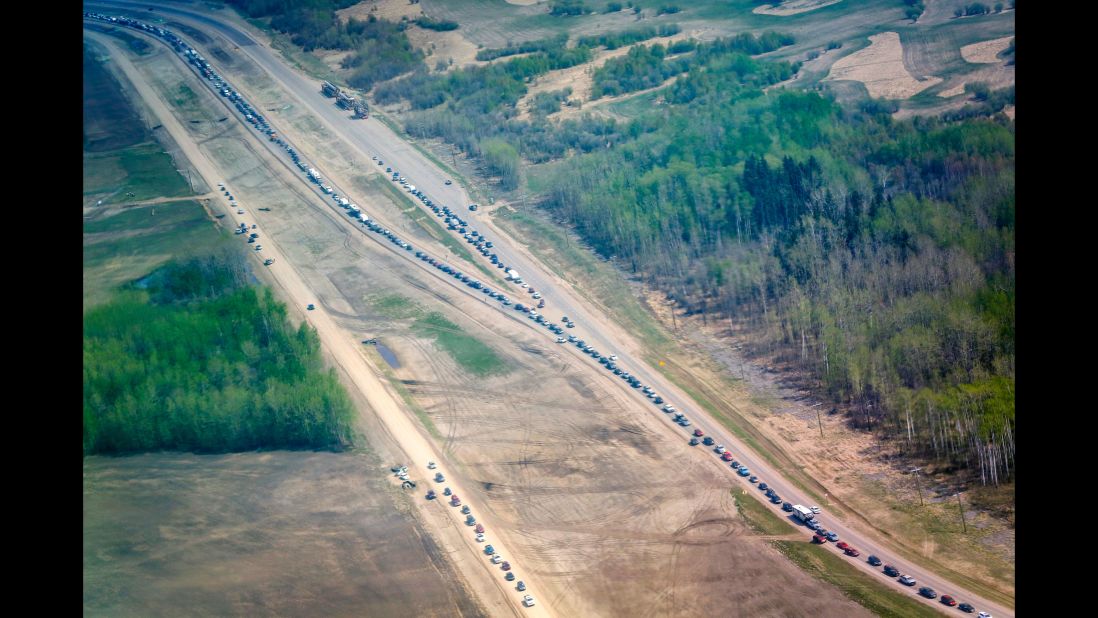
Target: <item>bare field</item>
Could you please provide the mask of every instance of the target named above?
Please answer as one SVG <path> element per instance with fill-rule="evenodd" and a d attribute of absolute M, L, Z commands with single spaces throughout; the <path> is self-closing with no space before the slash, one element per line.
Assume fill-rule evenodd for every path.
<path fill-rule="evenodd" d="M 898 34 L 894 32 L 885 32 L 868 37 L 872 44 L 866 48 L 840 59 L 832 65 L 831 70 L 825 81 L 844 80 L 851 80 L 863 83 L 871 96 L 875 98 L 902 99 L 907 98 L 941 82 L 943 78 L 931 76 L 918 80 L 910 74 L 904 64 L 903 48 Z"/>
<path fill-rule="evenodd" d="M 452 61 L 448 69 L 458 68 L 469 65 L 488 64 L 476 60 L 477 46 L 468 40 L 461 34 L 461 30 L 439 32 L 413 25 L 407 28 L 406 33 L 410 42 L 427 55 L 425 62 L 433 72 L 438 61 Z"/>
<path fill-rule="evenodd" d="M 967 45 L 960 48 L 960 52 L 965 61 L 972 63 L 983 63 L 992 64 L 1004 62 L 997 56 L 1006 49 L 1013 38 L 1013 35 L 1000 38 Z"/>
<path fill-rule="evenodd" d="M 788 0 L 775 5 L 766 4 L 755 8 L 752 12 L 756 14 L 780 16 L 788 16 L 807 12 L 835 4 L 842 0 Z"/>
<path fill-rule="evenodd" d="M 84 614 L 91 616 L 146 615 L 359 615 L 367 606 L 371 616 L 478 616 L 485 615 L 460 587 L 437 544 L 409 512 L 408 498 L 382 480 L 382 468 L 367 455 L 300 452 L 274 452 L 225 455 L 155 454 L 121 458 L 87 457 L 83 465 L 83 515 Z"/>
<path fill-rule="evenodd" d="M 365 0 L 352 6 L 336 11 L 337 16 L 343 21 L 347 21 L 352 18 L 361 21 L 366 21 L 372 15 L 377 18 L 397 22 L 406 17 L 410 20 L 425 14 L 420 4 L 413 4 L 405 0 Z"/>

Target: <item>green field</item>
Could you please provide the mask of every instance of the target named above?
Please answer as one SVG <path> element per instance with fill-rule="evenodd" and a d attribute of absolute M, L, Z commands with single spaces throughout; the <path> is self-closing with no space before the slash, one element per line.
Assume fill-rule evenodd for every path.
<path fill-rule="evenodd" d="M 433 312 L 416 320 L 412 328 L 421 334 L 433 338 L 439 346 L 465 370 L 477 376 L 482 377 L 495 374 L 506 373 L 507 368 L 504 362 L 489 346 L 462 331 L 457 325 L 449 321 L 440 313 Z"/>

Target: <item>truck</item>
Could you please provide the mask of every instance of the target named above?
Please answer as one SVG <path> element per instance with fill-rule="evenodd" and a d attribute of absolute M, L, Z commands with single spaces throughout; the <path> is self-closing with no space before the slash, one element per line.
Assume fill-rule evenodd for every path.
<path fill-rule="evenodd" d="M 354 118 L 359 119 L 365 119 L 369 118 L 369 107 L 365 102 L 361 101 L 354 104 Z"/>
<path fill-rule="evenodd" d="M 331 97 L 335 97 L 340 93 L 340 89 L 336 86 L 327 81 L 325 81 L 322 86 L 322 93 L 326 96 Z"/>
<path fill-rule="evenodd" d="M 505 272 L 506 278 L 509 280 L 516 280 L 520 278 L 519 274 L 513 269 L 506 269 Z"/>
<path fill-rule="evenodd" d="M 810 509 L 802 505 L 797 504 L 793 506 L 793 512 L 796 517 L 803 522 L 807 522 L 809 520 L 813 518 L 813 514 Z"/>

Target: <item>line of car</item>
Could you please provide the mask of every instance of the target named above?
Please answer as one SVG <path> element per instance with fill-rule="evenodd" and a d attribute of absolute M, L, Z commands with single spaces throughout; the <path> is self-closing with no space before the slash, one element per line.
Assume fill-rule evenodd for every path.
<path fill-rule="evenodd" d="M 291 145 L 276 134 L 263 117 L 209 65 L 201 55 L 170 31 L 129 18 L 84 12 L 84 18 L 135 28 L 165 39 L 205 78 L 220 95 L 230 100 L 247 122 L 285 149 L 297 167 L 326 194 L 369 229 L 386 237 L 397 246 L 409 251 L 413 249 L 411 245 L 372 220 L 355 205 L 335 193 L 332 187 L 323 183 L 323 178 L 303 161 Z M 448 229 L 455 231 L 500 269 L 507 268 L 491 250 L 493 243 L 474 230 L 467 230 L 468 223 L 447 207 L 437 205 L 405 178 L 388 168 L 393 180 L 403 185 L 446 223 Z M 616 365 L 617 355 L 604 356 L 574 335 L 569 335 L 568 340 L 635 388 L 642 388 L 648 398 L 658 405 L 665 402 L 652 388 Z M 494 291 L 457 270 L 421 252 L 416 252 L 416 257 L 500 301 L 504 307 L 513 304 L 505 295 Z M 837 542 L 836 546 L 852 558 L 860 555 L 858 550 L 838 540 L 837 535 L 822 528 L 814 518 L 803 523 L 815 532 L 812 540 L 817 543 Z M 531 319 L 546 326 L 557 335 L 556 343 L 565 343 L 562 327 L 548 321 L 533 308 L 517 303 L 514 309 L 526 312 Z M 749 482 L 756 483 L 759 479 L 742 466 L 720 444 L 714 450 L 742 477 L 749 477 Z M 902 574 L 889 564 L 882 571 L 907 586 L 916 586 L 914 578 Z M 766 483 L 760 483 L 759 488 L 767 491 L 767 496 L 773 504 L 781 504 L 784 511 L 792 511 L 792 504 L 783 501 Z M 674 414 L 674 421 L 682 427 L 690 426 L 690 421 L 669 403 L 662 407 L 663 412 Z M 958 602 L 949 594 L 941 596 L 941 602 L 970 613 L 976 611 L 970 604 Z M 515 282 L 539 301 L 538 308 L 546 306 L 541 294 L 519 279 Z M 219 187 L 239 214 L 245 214 L 222 183 Z M 918 594 L 928 598 L 937 598 L 937 593 L 929 587 L 921 587 Z M 257 243 L 258 232 L 251 232 L 247 240 L 260 252 L 263 246 Z M 695 429 L 689 444 L 696 445 L 704 434 L 701 429 Z M 576 324 L 565 316 L 561 321 L 567 328 L 574 328 Z M 534 604 L 533 596 L 526 595 L 523 602 L 527 607 Z M 881 563 L 877 556 L 869 556 L 867 561 L 876 566 Z M 248 226 L 242 223 L 237 234 L 248 234 Z M 483 540 L 483 526 L 478 524 L 478 541 Z M 460 505 L 460 499 L 453 495 L 451 503 L 456 506 Z M 979 612 L 980 618 L 991 618 L 987 612 Z M 470 513 L 466 523 L 474 524 L 475 520 Z M 478 205 L 470 204 L 469 211 L 476 211 Z M 705 438 L 707 446 L 712 443 L 712 438 Z M 273 263 L 273 259 L 264 260 L 266 265 Z M 375 156 L 378 166 L 384 162 Z M 514 574 L 509 572 L 509 581 L 514 579 Z M 526 586 L 519 581 L 520 591 Z M 818 507 L 813 507 L 813 512 L 818 513 Z M 433 489 L 427 497 L 433 498 Z"/>
<path fill-rule="evenodd" d="M 483 524 L 477 522 L 468 505 L 462 505 L 461 500 L 449 487 L 445 487 L 442 494 L 450 498 L 450 505 L 455 508 L 460 507 L 462 514 L 466 515 L 465 524 L 474 528 L 474 540 L 478 543 L 486 543 L 483 551 L 492 563 L 500 566 L 501 570 L 505 572 L 504 579 L 509 582 L 516 580 L 517 576 L 511 569 L 510 563 L 497 553 L 493 545 L 487 543 L 486 531 Z M 526 593 L 522 600 L 523 605 L 527 607 L 535 606 L 536 601 L 532 595 Z M 445 477 L 442 471 L 437 471 L 433 480 L 437 483 L 445 483 Z M 426 494 L 426 500 L 437 500 L 437 492 L 431 488 Z M 524 581 L 518 580 L 516 584 L 516 591 L 525 592 L 527 587 Z M 430 460 L 427 467 L 431 470 L 437 470 L 437 464 Z"/>

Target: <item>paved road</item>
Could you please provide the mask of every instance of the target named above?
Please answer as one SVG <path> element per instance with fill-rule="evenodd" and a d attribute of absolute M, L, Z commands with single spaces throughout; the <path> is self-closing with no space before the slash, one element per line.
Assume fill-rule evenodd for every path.
<path fill-rule="evenodd" d="M 304 316 L 316 329 L 327 350 L 365 396 L 387 429 L 396 439 L 412 463 L 407 465 L 411 478 L 420 480 L 417 495 L 438 484 L 429 481 L 439 470 L 428 470 L 427 461 L 443 462 L 441 455 L 402 409 L 395 396 L 369 365 L 354 342 L 321 306 Z M 223 176 L 213 162 L 209 160 L 125 55 L 112 37 L 90 32 L 86 34 L 113 52 L 114 60 L 207 184 L 214 187 Z M 471 527 L 464 525 L 465 516 L 456 508 L 446 504 L 444 508 L 452 519 L 454 526 L 463 532 L 460 536 L 468 549 L 478 556 L 485 573 L 502 592 L 517 616 L 553 616 L 551 609 L 542 602 L 528 609 L 521 605 L 522 594 L 514 590 L 514 584 L 503 580 L 504 573 L 483 554 L 483 544 L 475 543 Z M 263 249 L 258 258 L 276 258 L 268 271 L 289 302 L 302 308 L 314 300 L 315 295 L 279 248 L 277 240 L 264 232 Z M 532 594 L 539 589 L 531 570 L 522 567 L 521 556 L 511 551 L 504 541 L 491 531 L 500 529 L 484 509 L 473 509 L 474 513 L 485 526 L 488 540 L 522 577 Z M 214 196 L 214 206 L 225 213 L 232 228 L 254 220 L 248 208 L 241 216 L 222 194 Z M 456 495 L 468 498 L 474 495 L 451 473 L 446 483 Z M 262 142 L 249 126 L 245 131 Z M 417 501 L 418 508 L 429 508 Z M 439 485 L 439 501 L 443 499 Z"/>
<path fill-rule="evenodd" d="M 353 120 L 319 92 L 321 82 L 301 75 L 288 67 L 277 52 L 254 40 L 235 26 L 195 11 L 157 5 L 158 11 L 183 21 L 211 28 L 241 45 L 241 50 L 367 160 L 376 154 L 439 204 L 447 205 L 480 231 L 494 230 L 488 234 L 501 261 L 518 271 L 524 280 L 546 296 L 548 314 L 555 319 L 565 314 L 577 323 L 576 334 L 604 354 L 618 354 L 617 364 L 651 386 L 690 418 L 694 427 L 700 428 L 730 449 L 737 459 L 770 485 L 787 501 L 808 505 L 814 503 L 803 492 L 774 472 L 770 465 L 722 426 L 710 418 L 680 389 L 642 361 L 632 350 L 641 349 L 637 343 L 624 341 L 622 332 L 613 326 L 613 321 L 584 299 L 564 281 L 545 268 L 524 249 L 521 239 L 509 238 L 492 224 L 489 217 L 463 210 L 471 200 L 459 184 L 445 185 L 446 175 L 429 159 L 382 123 L 375 120 Z M 863 557 L 874 554 L 919 581 L 909 593 L 919 600 L 913 589 L 927 584 L 940 594 L 950 594 L 996 616 L 1014 616 L 1013 610 L 970 593 L 931 571 L 883 549 L 875 534 L 837 520 L 825 512 L 819 517 L 824 526 L 861 551 Z M 861 559 L 850 559 L 853 564 L 901 591 L 907 590 Z M 643 394 L 625 386 L 638 403 L 665 417 Z M 721 462 L 731 477 L 745 489 L 756 491 L 753 486 Z M 95 4 L 145 7 L 146 3 L 111 0 Z M 520 300 L 527 297 L 516 285 L 507 292 L 511 298 Z M 929 606 L 951 614 L 955 612 L 934 601 L 924 600 Z M 687 439 L 689 433 L 665 418 L 665 422 Z M 613 379 L 596 361 L 589 360 L 596 371 Z M 807 541 L 811 531 L 803 529 Z"/>

